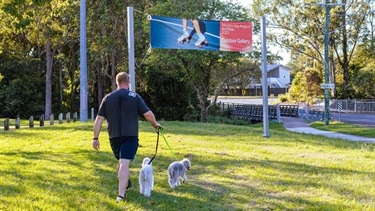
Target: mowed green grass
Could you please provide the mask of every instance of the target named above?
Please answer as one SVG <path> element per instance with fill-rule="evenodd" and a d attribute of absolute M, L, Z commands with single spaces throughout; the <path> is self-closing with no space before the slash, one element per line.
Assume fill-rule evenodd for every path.
<path fill-rule="evenodd" d="M 126 202 L 116 204 L 117 186 L 116 160 L 111 152 L 105 127 L 100 136 L 101 148 L 98 152 L 91 148 L 93 122 L 86 123 L 74 122 L 36 128 L 5 131 L 0 130 L 0 210 L 362 210 L 375 210 L 375 159 L 374 144 L 362 143 L 289 132 L 279 123 L 270 123 L 270 138 L 263 138 L 263 124 L 241 126 L 207 123 L 175 122 L 161 122 L 164 128 L 163 134 L 179 160 L 185 157 L 190 159 L 193 168 L 187 173 L 187 182 L 172 190 L 168 184 L 167 169 L 170 163 L 176 160 L 163 140 L 160 136 L 158 153 L 153 162 L 155 186 L 149 199 L 139 194 L 138 176 L 144 156 L 152 157 L 155 152 L 156 136 L 155 130 L 146 122 L 140 122 L 140 145 L 137 156 L 131 164 L 131 178 L 133 186 L 127 193 Z"/>

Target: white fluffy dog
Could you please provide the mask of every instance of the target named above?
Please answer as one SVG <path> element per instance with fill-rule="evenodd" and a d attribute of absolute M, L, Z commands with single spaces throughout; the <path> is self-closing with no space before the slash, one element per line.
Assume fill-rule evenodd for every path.
<path fill-rule="evenodd" d="M 170 165 L 168 168 L 168 182 L 171 188 L 173 189 L 177 186 L 180 186 L 181 184 L 179 180 L 179 176 L 180 178 L 181 176 L 183 184 L 186 180 L 185 171 L 187 170 L 189 171 L 191 167 L 191 164 L 189 160 L 185 158 L 182 161 L 178 162 L 177 161 L 170 164 Z"/>
<path fill-rule="evenodd" d="M 149 164 L 150 160 L 151 159 L 147 157 L 143 159 L 142 168 L 139 175 L 140 193 L 146 197 L 150 197 L 151 193 L 151 190 L 153 190 L 154 183 L 154 179 L 153 172 L 152 163 Z"/>

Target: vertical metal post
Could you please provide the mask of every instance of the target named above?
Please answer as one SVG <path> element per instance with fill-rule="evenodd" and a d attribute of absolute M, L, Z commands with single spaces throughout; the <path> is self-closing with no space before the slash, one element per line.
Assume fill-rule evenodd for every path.
<path fill-rule="evenodd" d="M 88 104 L 87 85 L 87 67 L 86 46 L 86 5 L 85 0 L 80 0 L 80 121 L 83 122 L 87 122 L 88 120 Z"/>
<path fill-rule="evenodd" d="M 324 32 L 324 68 L 325 72 L 324 77 L 325 84 L 328 84 L 329 82 L 329 51 L 328 46 L 329 42 L 329 38 L 330 32 L 329 34 L 330 14 L 330 9 L 329 0 L 325 0 L 325 10 L 326 16 Z M 325 88 L 325 110 L 324 121 L 324 125 L 329 125 L 329 116 L 330 118 L 329 109 L 329 88 Z"/>
<path fill-rule="evenodd" d="M 135 91 L 135 86 L 136 88 L 135 79 L 135 75 L 134 56 L 134 22 L 133 7 L 127 7 L 127 13 L 128 33 L 128 56 L 129 66 L 130 86 L 130 91 L 136 92 Z"/>
<path fill-rule="evenodd" d="M 261 19 L 261 23 L 262 45 L 261 43 L 262 49 L 261 47 L 262 53 L 262 83 L 263 103 L 263 129 L 264 127 L 263 137 L 270 137 L 269 130 L 268 106 L 268 95 L 267 66 L 267 56 L 266 35 L 266 17 L 262 15 Z"/>

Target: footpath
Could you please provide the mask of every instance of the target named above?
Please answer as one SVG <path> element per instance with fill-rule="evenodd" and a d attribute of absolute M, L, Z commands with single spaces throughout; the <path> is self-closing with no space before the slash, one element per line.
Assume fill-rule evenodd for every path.
<path fill-rule="evenodd" d="M 309 134 L 324 136 L 331 138 L 338 138 L 346 140 L 365 142 L 371 143 L 375 143 L 375 138 L 365 137 L 346 134 L 340 133 L 321 130 L 316 129 L 309 126 L 309 123 L 302 119 L 294 117 L 281 117 L 281 120 L 285 129 L 294 132 Z"/>

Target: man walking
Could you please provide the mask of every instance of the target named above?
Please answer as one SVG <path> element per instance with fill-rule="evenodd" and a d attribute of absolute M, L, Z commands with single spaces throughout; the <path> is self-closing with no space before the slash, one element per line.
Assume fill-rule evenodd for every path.
<path fill-rule="evenodd" d="M 139 129 L 138 117 L 142 115 L 155 129 L 162 126 L 157 122 L 153 113 L 146 105 L 140 95 L 129 90 L 129 75 L 124 72 L 119 72 L 116 77 L 116 83 L 118 88 L 104 97 L 99 108 L 98 114 L 95 120 L 94 127 L 94 136 L 92 144 L 93 148 L 97 150 L 100 148 L 99 136 L 103 121 L 106 119 L 111 148 L 118 162 L 118 168 L 117 166 L 119 184 L 118 189 L 118 195 L 116 201 L 117 202 L 123 201 L 126 195 L 126 191 L 131 185 L 129 178 L 130 178 L 130 163 L 135 157 L 138 147 L 138 127 Z"/>

